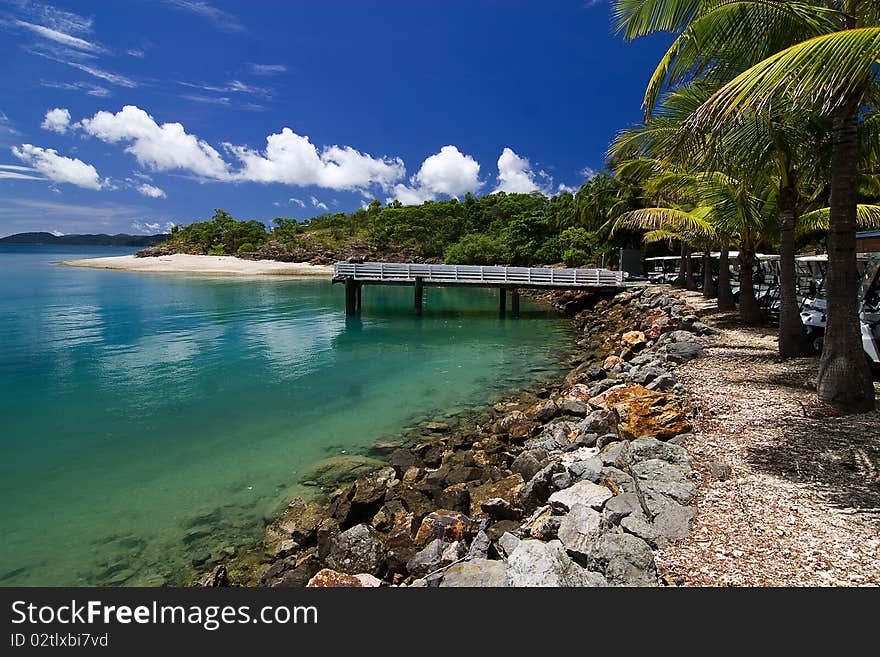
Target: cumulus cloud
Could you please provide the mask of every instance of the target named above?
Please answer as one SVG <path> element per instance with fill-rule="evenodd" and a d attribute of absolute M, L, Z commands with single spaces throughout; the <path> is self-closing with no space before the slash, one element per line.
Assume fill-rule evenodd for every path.
<path fill-rule="evenodd" d="M 597 176 L 599 172 L 591 167 L 584 167 L 580 172 L 583 177 L 588 181 Z"/>
<path fill-rule="evenodd" d="M 99 190 L 103 187 L 100 177 L 94 167 L 78 159 L 61 156 L 53 149 L 45 149 L 29 144 L 22 144 L 21 147 L 13 147 L 12 152 L 18 159 L 31 166 L 37 171 L 53 182 L 66 183 L 85 188 Z"/>
<path fill-rule="evenodd" d="M 149 184 L 144 183 L 136 187 L 137 191 L 143 195 L 153 198 L 166 198 L 166 193 L 160 188 L 156 186 Z"/>
<path fill-rule="evenodd" d="M 69 129 L 71 116 L 69 110 L 65 108 L 54 108 L 47 112 L 41 125 L 42 128 L 56 133 L 63 134 Z"/>
<path fill-rule="evenodd" d="M 296 198 L 289 198 L 289 203 L 297 205 L 301 208 L 305 208 L 306 206 L 305 202 L 303 200 Z"/>
<path fill-rule="evenodd" d="M 281 183 L 305 186 L 311 185 L 338 190 L 353 190 L 377 184 L 385 188 L 406 174 L 404 164 L 399 158 L 376 158 L 347 146 L 328 146 L 319 151 L 310 141 L 308 136 L 299 135 L 288 128 L 283 128 L 282 132 L 267 136 L 266 151 L 259 152 L 244 146 L 237 146 L 227 143 L 223 145 L 242 163 L 241 169 L 233 175 L 235 180 L 269 183 Z"/>
<path fill-rule="evenodd" d="M 498 185 L 494 191 L 502 191 L 510 193 L 530 193 L 534 191 L 544 191 L 536 180 L 536 174 L 532 169 L 528 159 L 518 156 L 512 149 L 505 147 L 497 162 L 498 170 Z"/>
<path fill-rule="evenodd" d="M 310 196 L 310 201 L 313 206 L 318 209 L 324 210 L 328 210 L 328 206 L 322 202 L 314 196 Z"/>
<path fill-rule="evenodd" d="M 218 152 L 206 142 L 186 132 L 181 123 L 166 123 L 159 125 L 147 112 L 130 104 L 115 114 L 104 111 L 97 112 L 91 119 L 84 119 L 79 123 L 86 133 L 108 143 L 131 142 L 125 150 L 134 156 L 142 166 L 159 171 L 183 169 L 204 177 L 223 180 L 229 178 L 227 166 Z"/>
<path fill-rule="evenodd" d="M 434 200 L 438 195 L 457 196 L 478 190 L 482 183 L 479 180 L 480 165 L 471 156 L 461 153 L 456 146 L 448 145 L 441 148 L 440 152 L 425 159 L 419 170 L 410 180 L 410 185 L 398 184 L 393 187 L 393 198 L 406 205 L 419 204 L 427 200 Z"/>

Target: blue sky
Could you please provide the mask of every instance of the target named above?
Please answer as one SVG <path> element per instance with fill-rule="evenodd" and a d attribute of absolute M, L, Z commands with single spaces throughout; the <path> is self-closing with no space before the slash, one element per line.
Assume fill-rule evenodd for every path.
<path fill-rule="evenodd" d="M 644 84 L 668 41 L 662 38 L 627 43 L 611 33 L 608 1 L 375 1 L 345 2 L 154 0 L 43 2 L 0 0 L 0 61 L 5 62 L 0 97 L 0 235 L 26 231 L 152 233 L 170 225 L 208 218 L 218 206 L 240 219 L 304 218 L 328 211 L 355 209 L 374 198 L 412 203 L 475 192 L 576 189 L 591 172 L 602 168 L 606 146 L 617 130 L 639 119 Z"/>

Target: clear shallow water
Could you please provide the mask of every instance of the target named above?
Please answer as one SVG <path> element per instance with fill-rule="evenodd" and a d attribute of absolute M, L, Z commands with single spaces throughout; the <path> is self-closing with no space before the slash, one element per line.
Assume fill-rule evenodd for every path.
<path fill-rule="evenodd" d="M 197 552 L 250 541 L 262 534 L 262 519 L 295 494 L 302 494 L 301 476 L 314 463 L 343 451 L 354 454 L 423 417 L 437 417 L 485 404 L 491 395 L 535 380 L 540 369 L 556 370 L 559 351 L 567 342 L 567 323 L 524 301 L 521 320 L 498 320 L 496 292 L 486 290 L 426 289 L 424 317 L 411 316 L 411 289 L 365 287 L 362 318 L 345 318 L 343 290 L 326 280 L 210 278 L 70 268 L 52 264 L 58 260 L 133 252 L 129 248 L 0 246 L 0 519 L 0 585 L 146 585 L 174 582 Z"/>

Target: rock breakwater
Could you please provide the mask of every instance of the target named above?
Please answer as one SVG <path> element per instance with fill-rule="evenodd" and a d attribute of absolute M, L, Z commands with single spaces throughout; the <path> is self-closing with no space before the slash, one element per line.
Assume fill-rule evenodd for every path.
<path fill-rule="evenodd" d="M 435 421 L 417 438 L 385 442 L 379 447 L 388 455 L 382 466 L 358 456 L 358 464 L 367 470 L 320 501 L 295 500 L 267 528 L 256 581 L 237 581 L 234 564 L 221 563 L 199 580 L 202 585 L 257 584 L 264 586 L 654 586 L 665 582 L 655 565 L 653 551 L 687 536 L 695 511 L 690 455 L 679 443 L 692 430 L 674 370 L 681 363 L 703 355 L 703 337 L 714 330 L 697 319 L 692 309 L 665 285 L 630 289 L 578 313 L 573 319 L 579 338 L 571 372 L 558 383 L 494 405 L 491 410 L 453 428 Z M 348 467 L 337 457 L 334 463 L 315 466 L 313 477 L 326 485 L 330 472 Z M 553 299 L 561 306 L 592 305 L 568 294 Z"/>

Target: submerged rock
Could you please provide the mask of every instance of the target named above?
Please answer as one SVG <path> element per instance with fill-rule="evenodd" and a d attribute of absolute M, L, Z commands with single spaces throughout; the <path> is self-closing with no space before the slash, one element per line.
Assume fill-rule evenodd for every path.
<path fill-rule="evenodd" d="M 375 470 L 382 468 L 386 465 L 383 461 L 365 456 L 355 455 L 336 455 L 323 460 L 311 467 L 303 476 L 303 480 L 311 480 L 326 488 L 332 488 L 341 483 L 352 481 Z"/>

